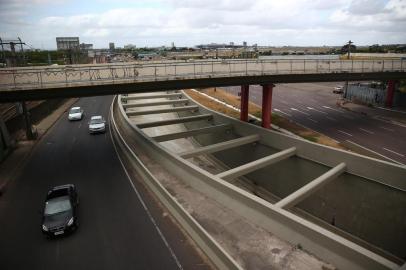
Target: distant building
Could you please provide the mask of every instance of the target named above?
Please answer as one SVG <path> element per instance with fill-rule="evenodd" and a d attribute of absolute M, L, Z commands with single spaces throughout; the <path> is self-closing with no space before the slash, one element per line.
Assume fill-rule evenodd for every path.
<path fill-rule="evenodd" d="M 56 37 L 57 49 L 58 50 L 68 50 L 72 49 L 73 50 L 77 50 L 80 48 L 79 41 L 79 37 Z"/>
<path fill-rule="evenodd" d="M 112 42 L 110 42 L 109 45 L 109 49 L 111 50 L 115 50 L 115 44 Z"/>
<path fill-rule="evenodd" d="M 243 41 L 243 47 L 247 47 L 247 42 L 245 41 Z"/>
<path fill-rule="evenodd" d="M 136 47 L 136 45 L 130 44 L 126 44 L 128 45 L 124 45 L 124 49 L 135 49 Z"/>
<path fill-rule="evenodd" d="M 81 43 L 80 45 L 80 49 L 85 51 L 92 50 L 93 48 L 93 44 L 89 44 Z"/>

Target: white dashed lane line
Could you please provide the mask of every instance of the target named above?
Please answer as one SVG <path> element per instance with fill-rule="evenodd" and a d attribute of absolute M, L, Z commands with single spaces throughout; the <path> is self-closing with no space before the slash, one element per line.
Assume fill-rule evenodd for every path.
<path fill-rule="evenodd" d="M 324 108 L 339 112 L 340 113 L 344 113 L 344 112 L 330 107 L 328 106 L 321 106 Z"/>
<path fill-rule="evenodd" d="M 341 130 L 336 130 L 341 133 L 349 136 L 352 137 L 353 135 L 349 133 L 345 132 Z"/>
<path fill-rule="evenodd" d="M 325 116 L 327 119 L 337 122 L 337 119 L 327 116 Z"/>
<path fill-rule="evenodd" d="M 290 117 L 293 115 L 284 112 L 276 108 L 272 110 L 276 111 L 275 112 L 283 114 L 289 116 Z"/>
<path fill-rule="evenodd" d="M 401 154 L 389 149 L 383 147 L 383 149 L 387 151 L 402 157 L 406 156 L 405 155 Z"/>
<path fill-rule="evenodd" d="M 313 119 L 308 117 L 307 119 L 315 123 L 317 123 L 319 122 Z"/>
<path fill-rule="evenodd" d="M 327 112 L 321 111 L 311 107 L 307 107 L 307 109 L 316 111 L 324 114 L 329 114 Z"/>
<path fill-rule="evenodd" d="M 358 129 L 362 131 L 363 131 L 369 134 L 374 134 L 374 132 L 361 128 Z"/>
<path fill-rule="evenodd" d="M 303 114 L 310 116 L 311 115 L 305 112 L 303 112 L 295 108 L 289 108 L 293 111 L 296 111 Z"/>
<path fill-rule="evenodd" d="M 379 128 L 392 132 L 394 132 L 394 130 L 389 128 L 380 126 Z"/>

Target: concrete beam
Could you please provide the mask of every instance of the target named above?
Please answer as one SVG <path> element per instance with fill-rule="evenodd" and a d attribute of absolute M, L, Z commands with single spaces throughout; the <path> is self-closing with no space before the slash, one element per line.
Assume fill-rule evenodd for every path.
<path fill-rule="evenodd" d="M 218 174 L 216 176 L 225 180 L 229 180 L 244 175 L 272 164 L 295 155 L 296 151 L 296 147 L 292 147 L 287 149 L 271 155 L 251 162 L 245 164 L 240 166 Z"/>
<path fill-rule="evenodd" d="M 219 143 L 199 148 L 184 152 L 179 154 L 181 157 L 186 159 L 194 156 L 213 153 L 239 146 L 255 142 L 259 140 L 260 136 L 256 134 L 239 138 Z"/>
<path fill-rule="evenodd" d="M 162 109 L 154 109 L 148 110 L 136 111 L 126 112 L 127 116 L 131 117 L 132 116 L 144 115 L 151 114 L 155 114 L 168 113 L 184 111 L 198 111 L 199 109 L 200 108 L 196 105 L 191 105 L 193 106 L 186 106 L 174 107 Z"/>
<path fill-rule="evenodd" d="M 121 96 L 121 100 L 123 101 L 134 100 L 148 99 L 163 98 L 178 98 L 182 97 L 182 93 L 170 93 L 168 94 L 159 94 L 145 95 L 127 96 Z"/>
<path fill-rule="evenodd" d="M 171 100 L 168 100 L 155 102 L 137 103 L 124 104 L 122 105 L 124 109 L 138 107 L 157 106 L 163 105 L 180 104 L 186 104 L 190 101 L 187 99 L 175 99 Z"/>
<path fill-rule="evenodd" d="M 275 206 L 282 208 L 288 208 L 292 207 L 312 194 L 318 190 L 331 181 L 337 178 L 341 174 L 345 172 L 346 168 L 346 163 L 341 163 L 317 178 L 296 191 L 286 197 L 275 204 Z"/>
<path fill-rule="evenodd" d="M 232 129 L 232 125 L 228 124 L 222 124 L 220 125 L 216 125 L 207 127 L 180 132 L 168 134 L 158 136 L 150 137 L 153 139 L 158 142 L 160 142 L 178 139 L 180 138 L 184 138 L 193 136 L 198 135 L 211 133 L 223 131 Z"/>
<path fill-rule="evenodd" d="M 142 129 L 145 128 L 160 126 L 167 125 L 178 124 L 182 123 L 189 122 L 204 120 L 210 120 L 214 117 L 210 114 L 203 114 L 201 115 L 193 116 L 170 119 L 155 121 L 140 123 L 141 124 L 136 124 L 138 128 Z"/>

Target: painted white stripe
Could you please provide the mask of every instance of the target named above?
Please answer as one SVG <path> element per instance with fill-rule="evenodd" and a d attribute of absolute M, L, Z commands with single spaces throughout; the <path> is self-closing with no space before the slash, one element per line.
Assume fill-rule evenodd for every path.
<path fill-rule="evenodd" d="M 338 132 L 339 132 L 352 137 L 353 135 L 349 133 L 345 132 L 341 130 L 338 130 Z"/>
<path fill-rule="evenodd" d="M 293 111 L 296 111 L 309 116 L 311 115 L 305 112 L 303 112 L 295 108 L 289 108 Z"/>
<path fill-rule="evenodd" d="M 386 156 L 383 155 L 364 146 L 358 144 L 350 140 L 345 140 L 348 142 L 357 146 L 366 150 L 375 154 L 384 158 L 385 159 L 397 164 L 404 165 L 406 164 L 403 164 Z"/>
<path fill-rule="evenodd" d="M 392 129 L 381 126 L 379 128 L 392 132 L 394 132 L 394 130 Z"/>
<path fill-rule="evenodd" d="M 283 112 L 283 111 L 276 108 L 272 110 L 276 111 L 275 112 L 284 114 L 291 117 L 293 115 Z"/>
<path fill-rule="evenodd" d="M 324 108 L 339 112 L 340 113 L 344 113 L 344 112 L 330 107 L 328 106 L 321 106 Z"/>
<path fill-rule="evenodd" d="M 383 149 L 390 152 L 399 156 L 404 157 L 405 155 L 399 153 L 389 149 L 383 147 Z"/>
<path fill-rule="evenodd" d="M 333 121 L 337 121 L 338 120 L 332 117 L 325 116 L 326 118 Z"/>
<path fill-rule="evenodd" d="M 317 123 L 319 122 L 309 117 L 307 119 L 313 122 Z"/>
<path fill-rule="evenodd" d="M 374 132 L 361 128 L 358 129 L 360 130 L 370 134 L 374 134 Z"/>
<path fill-rule="evenodd" d="M 321 111 L 311 107 L 307 107 L 307 109 L 316 111 L 324 114 L 329 114 L 327 112 Z"/>
<path fill-rule="evenodd" d="M 180 262 L 163 234 L 159 228 L 156 222 L 140 194 L 133 183 L 129 174 L 125 167 L 125 166 L 120 156 L 119 156 L 117 148 L 113 138 L 112 135 L 111 125 L 108 125 L 111 140 L 117 156 L 120 162 L 130 184 L 137 197 L 148 216 L 154 227 L 158 233 L 161 239 L 164 243 L 178 267 L 178 269 L 183 270 L 183 268 Z M 114 101 L 114 99 L 110 106 L 110 112 Z M 110 114 L 109 112 L 108 120 L 110 123 Z"/>

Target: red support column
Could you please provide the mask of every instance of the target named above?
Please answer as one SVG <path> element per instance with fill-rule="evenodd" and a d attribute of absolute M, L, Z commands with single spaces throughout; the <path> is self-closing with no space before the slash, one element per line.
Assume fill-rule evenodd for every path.
<path fill-rule="evenodd" d="M 247 122 L 248 120 L 248 111 L 249 93 L 249 85 L 241 85 L 241 94 L 240 99 L 241 103 L 240 108 L 240 120 L 243 121 Z"/>
<path fill-rule="evenodd" d="M 269 129 L 270 129 L 271 125 L 271 121 L 272 103 L 272 96 L 274 84 L 266 84 L 262 85 L 263 89 L 262 104 L 262 127 Z"/>
<path fill-rule="evenodd" d="M 385 106 L 388 107 L 392 107 L 393 103 L 393 100 L 395 88 L 395 81 L 393 80 L 389 80 L 388 82 L 386 98 Z"/>

